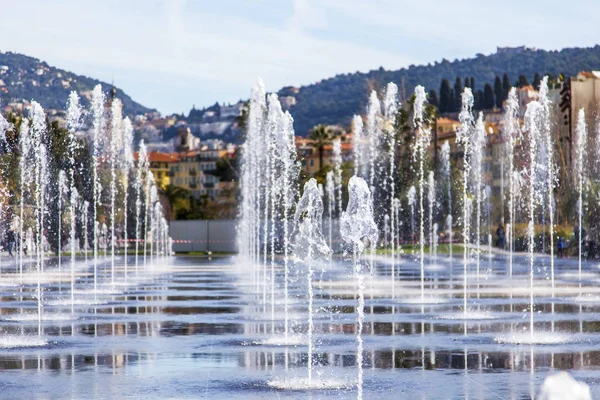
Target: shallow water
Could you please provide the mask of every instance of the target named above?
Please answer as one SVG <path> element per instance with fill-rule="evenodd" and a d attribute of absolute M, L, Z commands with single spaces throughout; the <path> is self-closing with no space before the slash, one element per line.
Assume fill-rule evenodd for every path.
<path fill-rule="evenodd" d="M 45 305 L 42 337 L 38 339 L 34 282 L 27 277 L 23 286 L 14 286 L 15 276 L 3 276 L 0 281 L 2 299 L 0 349 L 0 384 L 5 398 L 256 398 L 306 398 L 306 282 L 303 271 L 291 274 L 290 322 L 294 329 L 286 346 L 282 336 L 284 302 L 280 294 L 281 266 L 277 265 L 276 321 L 271 321 L 271 303 L 263 304 L 263 283 L 261 274 L 253 273 L 255 267 L 231 258 L 176 257 L 135 273 L 130 259 L 128 285 L 123 284 L 123 269 L 118 267 L 119 284 L 112 288 L 103 284 L 95 294 L 90 289 L 92 282 L 88 266 L 78 265 L 74 310 L 71 315 L 70 283 L 53 274 L 51 262 L 43 280 Z M 426 298 L 423 305 L 420 298 L 419 264 L 407 256 L 395 268 L 398 274 L 393 300 L 389 279 L 390 261 L 378 256 L 374 276 L 365 278 L 364 375 L 364 398 L 473 399 L 527 399 L 536 394 L 544 378 L 555 370 L 565 370 L 590 386 L 594 397 L 600 397 L 600 271 L 597 264 L 584 263 L 584 280 L 580 289 L 576 276 L 577 262 L 569 260 L 557 260 L 556 296 L 552 299 L 545 257 L 536 262 L 535 334 L 532 341 L 529 332 L 528 260 L 516 257 L 513 282 L 508 282 L 506 258 L 500 255 L 482 258 L 479 286 L 476 281 L 475 264 L 469 264 L 469 308 L 466 319 L 462 309 L 462 261 L 439 258 L 426 269 Z M 316 366 L 311 390 L 312 398 L 356 398 L 355 296 L 350 264 L 337 260 L 324 271 L 315 272 L 315 306 Z M 108 263 L 100 266 L 100 282 L 110 282 Z"/>

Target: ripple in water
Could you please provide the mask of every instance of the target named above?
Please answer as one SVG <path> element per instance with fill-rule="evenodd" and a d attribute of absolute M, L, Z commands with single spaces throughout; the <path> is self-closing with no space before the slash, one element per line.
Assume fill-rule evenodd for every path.
<path fill-rule="evenodd" d="M 518 333 L 499 336 L 494 339 L 495 342 L 502 344 L 514 344 L 533 345 L 540 344 L 538 345 L 551 344 L 559 344 L 566 343 L 571 341 L 567 335 L 548 332 L 536 332 L 533 336 L 527 332 L 522 333 Z"/>
<path fill-rule="evenodd" d="M 346 381 L 335 379 L 327 379 L 313 378 L 309 384 L 308 378 L 289 378 L 287 379 L 278 379 L 268 382 L 268 386 L 281 390 L 299 391 L 308 390 L 327 390 L 348 389 L 352 388 L 353 384 Z"/>
<path fill-rule="evenodd" d="M 47 341 L 42 338 L 38 336 L 8 336 L 0 338 L 0 348 L 9 348 L 32 347 L 38 347 L 47 345 Z"/>
<path fill-rule="evenodd" d="M 285 337 L 281 336 L 277 336 L 268 338 L 264 340 L 255 342 L 255 344 L 267 345 L 276 346 L 292 346 L 307 345 L 307 340 L 300 335 L 296 335 L 292 336 L 290 335 L 286 341 Z"/>
<path fill-rule="evenodd" d="M 5 320 L 12 321 L 38 321 L 38 313 L 25 313 L 23 314 L 17 314 L 6 316 Z M 44 321 L 65 321 L 74 319 L 70 314 L 64 313 L 66 314 L 58 313 L 43 313 L 41 320 Z"/>
<path fill-rule="evenodd" d="M 463 312 L 455 313 L 443 314 L 438 316 L 437 319 L 454 320 L 487 320 L 496 319 L 499 317 L 491 313 L 487 312 L 472 311 L 467 313 L 466 316 Z"/>

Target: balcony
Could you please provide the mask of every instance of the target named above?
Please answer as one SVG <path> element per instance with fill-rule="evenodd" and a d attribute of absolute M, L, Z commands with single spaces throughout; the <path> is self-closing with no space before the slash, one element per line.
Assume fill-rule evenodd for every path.
<path fill-rule="evenodd" d="M 193 176 L 196 176 L 197 174 L 197 170 L 194 168 L 193 168 L 189 170 L 189 174 Z"/>
<path fill-rule="evenodd" d="M 167 176 L 172 178 L 173 177 L 175 176 L 175 171 L 168 171 L 167 174 Z"/>
<path fill-rule="evenodd" d="M 197 183 L 190 183 L 189 186 L 191 189 L 196 189 L 198 187 Z"/>

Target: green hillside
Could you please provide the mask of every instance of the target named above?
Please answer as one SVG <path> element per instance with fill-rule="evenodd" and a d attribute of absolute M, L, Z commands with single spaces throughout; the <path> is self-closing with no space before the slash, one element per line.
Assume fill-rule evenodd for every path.
<path fill-rule="evenodd" d="M 561 73 L 572 77 L 582 70 L 600 70 L 600 45 L 589 48 L 569 48 L 558 51 L 526 50 L 516 54 L 508 52 L 497 53 L 490 55 L 478 55 L 474 58 L 451 61 L 445 60 L 426 65 L 409 67 L 394 71 L 386 70 L 382 68 L 365 73 L 342 74 L 313 84 L 301 87 L 297 93 L 291 88 L 284 88 L 279 92 L 279 96 L 292 96 L 296 98 L 296 103 L 291 109 L 297 134 L 305 136 L 310 128 L 318 124 L 338 124 L 349 126 L 352 115 L 364 113 L 370 89 L 379 90 L 390 81 L 395 82 L 400 88 L 404 82 L 405 91 L 409 96 L 416 85 L 424 85 L 427 91 L 434 89 L 439 93 L 441 79 L 448 79 L 452 84 L 456 77 L 475 77 L 475 89 L 482 89 L 485 83 L 493 84 L 496 76 L 502 77 L 505 72 L 514 84 L 520 75 L 525 75 L 531 83 L 536 72 L 543 74 L 550 73 L 556 76 Z"/>
<path fill-rule="evenodd" d="M 28 101 L 35 100 L 41 104 L 44 108 L 61 110 L 65 108 L 69 93 L 74 90 L 81 94 L 83 105 L 90 102 L 85 93 L 92 90 L 94 86 L 100 83 L 107 93 L 113 85 L 88 77 L 79 75 L 57 68 L 50 66 L 46 63 L 35 58 L 12 52 L 0 53 L 0 100 L 3 106 L 12 101 Z M 121 90 L 116 88 L 118 97 L 122 100 L 125 113 L 129 115 L 141 114 L 152 110 L 135 102 Z"/>

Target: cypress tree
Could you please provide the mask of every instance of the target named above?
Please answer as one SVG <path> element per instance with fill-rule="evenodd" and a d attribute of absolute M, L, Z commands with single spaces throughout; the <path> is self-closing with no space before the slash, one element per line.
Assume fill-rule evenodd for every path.
<path fill-rule="evenodd" d="M 516 86 L 519 88 L 521 88 L 529 85 L 529 83 L 527 77 L 524 75 L 520 75 L 517 82 Z"/>
<path fill-rule="evenodd" d="M 502 108 L 503 98 L 503 88 L 502 83 L 499 76 L 496 76 L 495 79 L 494 84 L 495 104 L 498 109 Z"/>
<path fill-rule="evenodd" d="M 458 76 L 455 81 L 454 88 L 454 107 L 453 111 L 459 111 L 461 107 L 461 95 L 463 91 L 462 83 L 462 79 Z"/>
<path fill-rule="evenodd" d="M 533 86 L 535 90 L 539 90 L 539 89 L 541 82 L 541 78 L 539 74 L 539 73 L 536 72 L 534 77 Z"/>
<path fill-rule="evenodd" d="M 449 102 L 450 107 L 449 112 L 455 112 L 456 110 L 456 97 L 453 89 L 450 89 L 449 100 L 450 104 Z"/>
<path fill-rule="evenodd" d="M 450 112 L 449 107 L 451 107 L 451 102 L 454 100 L 451 100 L 450 93 L 451 90 L 449 81 L 446 78 L 441 81 L 440 91 L 439 104 L 439 109 L 440 113 Z"/>
<path fill-rule="evenodd" d="M 506 100 L 510 91 L 511 85 L 509 77 L 507 73 L 504 73 L 503 78 L 502 86 L 503 90 L 503 100 Z"/>
<path fill-rule="evenodd" d="M 469 77 L 466 77 L 464 83 L 464 87 L 466 88 L 468 88 L 466 87 L 471 88 L 470 79 Z"/>
<path fill-rule="evenodd" d="M 494 91 L 492 87 L 489 83 L 486 83 L 484 87 L 483 97 L 481 107 L 482 105 L 482 109 L 491 109 L 493 108 L 495 103 L 494 100 Z"/>
<path fill-rule="evenodd" d="M 439 109 L 440 104 L 440 100 L 439 99 L 438 94 L 434 89 L 430 89 L 428 96 L 428 103 L 432 105 Z"/>

